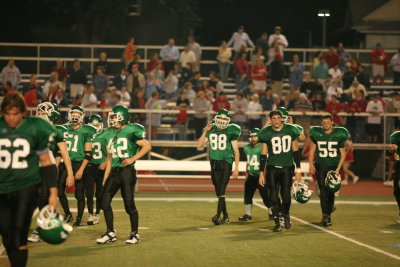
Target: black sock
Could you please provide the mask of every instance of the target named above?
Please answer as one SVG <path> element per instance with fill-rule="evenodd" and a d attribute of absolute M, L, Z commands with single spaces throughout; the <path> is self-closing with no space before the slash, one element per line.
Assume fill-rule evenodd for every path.
<path fill-rule="evenodd" d="M 226 203 L 225 198 L 224 196 L 223 201 L 222 212 L 224 217 L 227 217 L 228 215 L 226 207 Z"/>
<path fill-rule="evenodd" d="M 77 207 L 78 205 L 78 213 L 77 218 L 81 218 L 80 219 L 82 218 L 85 206 L 85 200 L 78 200 Z"/>
<path fill-rule="evenodd" d="M 27 263 L 28 255 L 28 251 L 26 248 L 25 250 L 13 249 L 11 250 L 7 249 L 7 253 L 12 267 L 25 267 Z"/>
<path fill-rule="evenodd" d="M 113 220 L 113 212 L 111 207 L 108 209 L 103 211 L 106 223 L 107 229 L 107 231 L 114 231 Z"/>
<path fill-rule="evenodd" d="M 136 209 L 130 216 L 131 228 L 131 232 L 136 232 L 137 234 L 138 230 L 138 223 L 139 219 L 138 212 Z"/>
<path fill-rule="evenodd" d="M 71 214 L 69 207 L 68 200 L 65 194 L 63 196 L 59 197 L 59 201 L 63 209 L 65 214 Z"/>
<path fill-rule="evenodd" d="M 218 218 L 220 217 L 221 213 L 223 210 L 223 208 L 225 204 L 225 198 L 223 197 L 219 197 L 217 209 L 217 214 Z M 226 209 L 224 214 L 225 216 L 226 211 Z"/>

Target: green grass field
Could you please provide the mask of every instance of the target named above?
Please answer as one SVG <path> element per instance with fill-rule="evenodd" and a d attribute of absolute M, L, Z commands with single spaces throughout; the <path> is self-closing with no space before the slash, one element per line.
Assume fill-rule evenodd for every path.
<path fill-rule="evenodd" d="M 113 201 L 113 205 L 118 241 L 111 244 L 97 245 L 94 240 L 105 232 L 104 218 L 99 225 L 75 228 L 70 237 L 64 244 L 56 246 L 41 242 L 30 246 L 29 266 L 205 266 L 215 265 L 246 266 L 400 266 L 400 247 L 394 245 L 400 244 L 400 224 L 396 224 L 395 219 L 398 210 L 392 197 L 338 197 L 337 201 L 348 201 L 393 202 L 388 205 L 376 205 L 380 203 L 348 204 L 336 203 L 337 210 L 333 215 L 333 226 L 329 228 L 329 233 L 315 227 L 299 222 L 296 218 L 312 223 L 318 223 L 321 216 L 319 203 L 293 204 L 291 211 L 293 228 L 279 233 L 271 232 L 273 221 L 266 221 L 266 210 L 255 204 L 253 211 L 253 221 L 245 223 L 238 222 L 237 218 L 245 212 L 241 194 L 231 194 L 227 206 L 231 220 L 230 225 L 214 226 L 210 219 L 215 214 L 216 202 L 210 202 L 215 197 L 210 193 L 137 193 L 137 205 L 140 215 L 140 227 L 146 227 L 139 230 L 142 240 L 140 245 L 126 245 L 125 240 L 130 231 L 129 220 L 124 210 L 122 201 L 118 200 Z M 368 246 L 369 248 L 353 243 L 353 239 Z M 70 201 L 72 207 L 76 207 L 74 201 Z M 2 254 L 1 263 L 5 260 Z M 197 201 L 187 201 L 193 198 Z M 318 200 L 314 195 L 313 200 Z"/>

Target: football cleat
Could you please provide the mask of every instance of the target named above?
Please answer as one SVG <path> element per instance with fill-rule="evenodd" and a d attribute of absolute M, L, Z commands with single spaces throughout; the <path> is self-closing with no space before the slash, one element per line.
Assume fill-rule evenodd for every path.
<path fill-rule="evenodd" d="M 40 237 L 38 232 L 37 229 L 38 228 L 34 228 L 32 231 L 31 235 L 29 236 L 27 240 L 30 242 L 35 243 L 36 243 L 40 241 Z"/>
<path fill-rule="evenodd" d="M 291 215 L 287 214 L 285 215 L 284 216 L 284 225 L 285 229 L 290 229 L 291 227 L 291 221 L 290 216 Z"/>
<path fill-rule="evenodd" d="M 285 223 L 284 225 L 284 218 L 280 213 L 279 218 L 279 223 L 281 227 L 284 227 Z"/>
<path fill-rule="evenodd" d="M 100 218 L 100 214 L 98 214 L 96 213 L 93 217 L 93 222 L 94 226 L 95 224 L 99 224 Z"/>
<path fill-rule="evenodd" d="M 353 184 L 357 183 L 359 180 L 359 176 L 355 176 L 353 179 Z"/>
<path fill-rule="evenodd" d="M 278 224 L 274 224 L 276 225 L 274 226 L 272 231 L 275 232 L 281 232 L 281 226 L 278 222 Z"/>
<path fill-rule="evenodd" d="M 87 221 L 88 226 L 89 225 L 94 225 L 94 216 L 91 214 L 90 213 Z"/>
<path fill-rule="evenodd" d="M 330 215 L 324 214 L 322 219 L 321 221 L 321 225 L 324 227 L 328 227 L 332 225 L 331 220 L 331 219 Z"/>
<path fill-rule="evenodd" d="M 274 218 L 272 213 L 272 209 L 270 207 L 268 210 L 268 220 L 273 220 Z"/>
<path fill-rule="evenodd" d="M 238 218 L 239 221 L 248 221 L 252 220 L 252 216 L 250 215 L 244 214 L 243 216 Z"/>
<path fill-rule="evenodd" d="M 229 216 L 225 216 L 221 219 L 223 220 L 220 220 L 220 224 L 229 224 L 230 223 Z"/>
<path fill-rule="evenodd" d="M 73 224 L 73 226 L 78 226 L 76 227 L 82 226 L 81 219 L 82 218 L 76 218 L 76 220 Z"/>
<path fill-rule="evenodd" d="M 212 217 L 212 222 L 216 225 L 220 225 L 220 218 L 216 215 Z"/>
<path fill-rule="evenodd" d="M 126 241 L 126 244 L 136 244 L 140 243 L 140 237 L 138 233 L 136 232 L 131 232 L 130 236 L 129 237 Z"/>
<path fill-rule="evenodd" d="M 108 231 L 100 238 L 96 239 L 96 243 L 99 244 L 105 244 L 110 242 L 114 242 L 117 241 L 117 237 L 115 231 L 115 230 L 113 231 Z"/>
<path fill-rule="evenodd" d="M 72 222 L 73 221 L 73 217 L 71 213 L 67 214 L 65 214 L 64 217 L 64 222 L 67 223 Z"/>

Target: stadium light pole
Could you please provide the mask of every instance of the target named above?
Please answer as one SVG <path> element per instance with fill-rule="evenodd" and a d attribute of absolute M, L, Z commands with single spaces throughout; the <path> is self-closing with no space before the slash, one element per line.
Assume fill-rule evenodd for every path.
<path fill-rule="evenodd" d="M 330 10 L 325 9 L 323 10 L 319 10 L 318 12 L 318 16 L 322 18 L 322 47 L 325 48 L 326 46 L 326 31 L 327 17 L 330 17 Z"/>

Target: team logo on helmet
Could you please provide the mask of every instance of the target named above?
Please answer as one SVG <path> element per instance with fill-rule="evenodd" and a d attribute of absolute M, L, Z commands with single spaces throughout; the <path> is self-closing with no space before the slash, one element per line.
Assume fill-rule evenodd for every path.
<path fill-rule="evenodd" d="M 60 112 L 57 104 L 49 102 L 42 102 L 44 103 L 40 103 L 37 107 L 37 112 L 36 116 L 44 118 L 50 121 L 50 122 L 54 123 L 58 121 L 60 117 Z"/>
<path fill-rule="evenodd" d="M 218 129 L 223 129 L 227 128 L 230 122 L 231 116 L 229 112 L 225 109 L 219 109 L 214 118 L 214 121 Z"/>
<path fill-rule="evenodd" d="M 68 121 L 71 123 L 81 123 L 82 125 L 85 116 L 85 112 L 83 108 L 79 106 L 73 106 L 68 112 Z"/>
<path fill-rule="evenodd" d="M 72 226 L 63 222 L 63 216 L 57 213 L 53 207 L 49 206 L 45 206 L 40 212 L 37 219 L 38 232 L 41 239 L 51 244 L 61 244 L 67 239 L 69 235 L 72 230 Z"/>
<path fill-rule="evenodd" d="M 300 203 L 303 204 L 308 202 L 311 197 L 312 193 L 312 190 L 309 189 L 307 184 L 303 182 L 297 182 L 297 181 L 293 183 L 292 188 L 292 194 L 295 200 Z"/>
<path fill-rule="evenodd" d="M 325 187 L 329 190 L 334 193 L 340 190 L 341 184 L 341 178 L 340 174 L 336 173 L 336 172 L 332 170 L 328 172 L 325 181 Z"/>
<path fill-rule="evenodd" d="M 283 122 L 287 122 L 288 116 L 288 112 L 286 108 L 284 107 L 279 107 L 275 110 L 279 110 L 282 114 L 282 120 Z"/>

